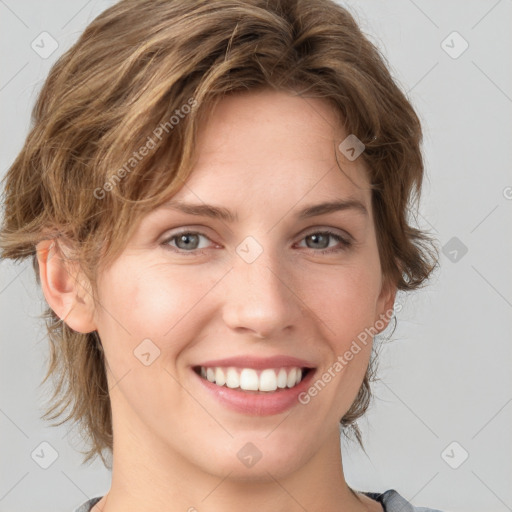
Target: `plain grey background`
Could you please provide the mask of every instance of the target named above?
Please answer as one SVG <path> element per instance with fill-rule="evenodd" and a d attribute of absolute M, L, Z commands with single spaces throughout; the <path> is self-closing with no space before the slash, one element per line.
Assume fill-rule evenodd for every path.
<path fill-rule="evenodd" d="M 433 231 L 443 249 L 440 269 L 426 288 L 409 296 L 399 296 L 398 328 L 381 351 L 379 382 L 374 388 L 375 402 L 364 420 L 360 422 L 368 455 L 352 444 L 343 443 L 343 462 L 348 483 L 359 490 L 381 492 L 392 487 L 414 504 L 456 512 L 504 512 L 512 509 L 512 371 L 511 317 L 512 299 L 512 172 L 512 91 L 511 42 L 512 0 L 414 0 L 354 0 L 341 2 L 352 10 L 365 33 L 382 49 L 396 78 L 413 103 L 422 119 L 425 135 L 424 151 L 427 171 L 418 224 Z M 49 388 L 39 388 L 49 354 L 43 321 L 38 319 L 44 305 L 29 261 L 16 266 L 9 261 L 0 263 L 0 330 L 1 342 L 0 377 L 0 512 L 68 512 L 90 497 L 102 495 L 109 489 L 110 474 L 97 459 L 91 466 L 81 466 L 81 457 L 75 449 L 84 449 L 77 432 L 68 425 L 54 428 L 40 420 L 42 400 Z M 90 21 L 113 2 L 76 0 L 28 1 L 0 0 L 1 81 L 0 170 L 2 177 L 21 148 L 30 124 L 30 113 L 37 94 L 52 64 L 76 39 Z M 41 449 L 41 443 L 50 443 L 58 458 L 45 470 L 30 455 Z M 59 46 L 49 55 L 39 55 L 31 45 L 45 37 L 45 51 L 51 51 L 52 40 L 40 33 L 47 31 Z"/>

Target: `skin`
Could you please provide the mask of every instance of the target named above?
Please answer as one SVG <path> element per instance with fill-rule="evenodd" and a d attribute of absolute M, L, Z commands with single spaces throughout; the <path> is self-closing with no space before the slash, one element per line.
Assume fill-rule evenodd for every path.
<path fill-rule="evenodd" d="M 46 299 L 55 312 L 78 332 L 99 331 L 106 357 L 113 418 L 114 439 L 112 485 L 108 494 L 94 507 L 93 512 L 149 512 L 198 510 L 203 511 L 383 511 L 380 504 L 360 494 L 355 498 L 345 481 L 340 450 L 339 421 L 356 398 L 371 355 L 371 341 L 306 405 L 299 404 L 281 414 L 257 418 L 229 410 L 205 393 L 191 366 L 207 360 L 246 354 L 259 356 L 290 355 L 313 361 L 322 375 L 360 334 L 392 309 L 397 289 L 382 278 L 373 218 L 369 183 L 361 157 L 351 163 L 335 147 L 348 136 L 337 123 L 331 107 L 321 99 L 303 99 L 289 94 L 264 90 L 225 97 L 198 136 L 198 161 L 189 180 L 173 199 L 222 206 L 238 214 L 237 224 L 158 207 L 142 219 L 121 256 L 100 277 L 97 304 L 59 257 L 46 258 L 47 241 L 39 245 L 41 281 Z M 306 206 L 340 198 L 359 199 L 366 207 L 368 216 L 350 208 L 299 221 L 294 214 Z M 132 352 L 148 337 L 161 352 L 149 366 L 143 365 Z M 250 235 L 264 251 L 250 264 L 237 254 L 236 247 Z M 262 452 L 262 458 L 250 469 L 240 462 L 236 453 L 249 441 Z M 205 235 L 190 239 L 201 248 L 191 249 L 170 238 L 183 228 Z M 309 236 L 327 229 L 354 241 L 348 248 L 334 238 L 319 240 Z M 322 255 L 324 247 L 340 251 Z M 335 150 L 343 172 L 336 165 Z"/>

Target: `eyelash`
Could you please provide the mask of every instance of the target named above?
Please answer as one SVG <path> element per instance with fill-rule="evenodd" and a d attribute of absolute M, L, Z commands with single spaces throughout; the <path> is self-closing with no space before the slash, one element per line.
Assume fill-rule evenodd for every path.
<path fill-rule="evenodd" d="M 318 250 L 312 249 L 308 249 L 316 253 L 324 254 L 333 253 L 337 253 L 349 249 L 352 245 L 352 241 L 344 238 L 338 234 L 328 230 L 324 230 L 322 231 L 318 231 L 312 232 L 304 236 L 301 240 L 313 235 L 328 235 L 341 243 L 342 247 L 340 248 L 331 248 Z M 202 236 L 210 240 L 207 236 L 202 233 L 194 231 L 182 231 L 171 236 L 164 240 L 161 245 L 166 249 L 174 252 L 180 254 L 193 256 L 205 254 L 205 249 L 198 249 L 187 251 L 173 247 L 168 243 L 183 235 L 197 235 Z"/>

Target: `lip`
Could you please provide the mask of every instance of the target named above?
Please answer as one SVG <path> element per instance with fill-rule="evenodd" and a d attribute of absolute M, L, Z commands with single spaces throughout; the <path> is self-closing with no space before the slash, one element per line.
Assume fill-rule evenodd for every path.
<path fill-rule="evenodd" d="M 312 362 L 294 357 L 281 355 L 277 356 L 261 358 L 246 355 L 248 356 L 240 356 L 229 358 L 207 361 L 193 366 L 214 367 L 230 367 L 260 369 L 288 367 L 312 368 L 316 367 Z"/>
<path fill-rule="evenodd" d="M 291 388 L 280 389 L 274 392 L 265 392 L 243 391 L 238 388 L 233 389 L 223 386 L 219 386 L 201 377 L 195 370 L 199 365 L 191 367 L 192 378 L 197 379 L 205 392 L 223 406 L 233 411 L 250 416 L 268 416 L 282 413 L 300 404 L 298 397 L 309 388 L 310 384 L 314 377 L 316 370 L 311 364 L 299 359 L 278 356 L 280 357 L 260 359 L 241 357 L 204 362 L 199 366 L 228 366 L 259 369 L 264 368 L 274 368 L 296 366 L 309 369 L 299 384 Z"/>

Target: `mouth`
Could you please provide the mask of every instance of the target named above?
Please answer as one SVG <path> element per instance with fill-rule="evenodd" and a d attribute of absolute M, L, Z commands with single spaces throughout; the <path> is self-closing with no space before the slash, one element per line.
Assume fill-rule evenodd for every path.
<path fill-rule="evenodd" d="M 194 366 L 193 370 L 200 378 L 209 382 L 220 388 L 227 388 L 243 392 L 249 394 L 269 394 L 282 392 L 297 387 L 315 368 L 292 366 L 294 367 L 262 368 L 243 368 L 231 366 Z"/>

